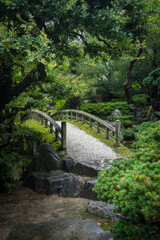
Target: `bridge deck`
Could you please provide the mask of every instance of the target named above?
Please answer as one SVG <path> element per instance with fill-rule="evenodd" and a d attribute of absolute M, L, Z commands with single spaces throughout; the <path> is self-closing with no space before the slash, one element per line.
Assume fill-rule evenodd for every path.
<path fill-rule="evenodd" d="M 108 146 L 97 139 L 88 134 L 82 130 L 69 123 L 67 123 L 67 152 L 70 157 L 74 158 L 75 161 L 86 161 L 95 160 L 100 161 L 102 166 L 105 165 L 111 165 L 113 159 L 119 159 L 121 158 L 120 154 L 119 154 L 115 152 L 109 147 Z"/>

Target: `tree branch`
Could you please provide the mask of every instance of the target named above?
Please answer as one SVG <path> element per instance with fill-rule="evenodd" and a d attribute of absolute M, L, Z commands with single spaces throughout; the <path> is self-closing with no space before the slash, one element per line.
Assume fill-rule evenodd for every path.
<path fill-rule="evenodd" d="M 5 86 L 5 90 L 1 97 L 0 98 L 0 107 L 2 110 L 5 106 L 7 104 L 15 97 L 19 96 L 21 93 L 25 91 L 27 87 L 29 87 L 32 83 L 37 82 L 43 81 L 45 79 L 46 75 L 45 71 L 45 67 L 42 63 L 38 63 L 37 68 L 32 70 L 21 82 L 14 87 L 12 88 L 7 88 L 7 86 Z"/>
<path fill-rule="evenodd" d="M 133 102 L 132 100 L 132 96 L 130 95 L 128 86 L 130 81 L 131 73 L 132 70 L 135 63 L 138 59 L 142 53 L 142 44 L 140 44 L 140 47 L 138 51 L 137 55 L 130 63 L 128 68 L 126 80 L 123 86 L 124 86 L 125 93 L 127 98 L 128 103 L 132 103 Z"/>

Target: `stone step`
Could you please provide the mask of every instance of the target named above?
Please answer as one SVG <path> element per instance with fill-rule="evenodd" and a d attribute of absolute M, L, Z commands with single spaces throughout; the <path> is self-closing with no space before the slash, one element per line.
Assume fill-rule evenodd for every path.
<path fill-rule="evenodd" d="M 81 176 L 96 177 L 97 176 L 99 171 L 104 170 L 104 168 L 100 167 L 98 161 L 81 161 L 77 162 L 74 166 L 73 171 L 73 173 Z"/>

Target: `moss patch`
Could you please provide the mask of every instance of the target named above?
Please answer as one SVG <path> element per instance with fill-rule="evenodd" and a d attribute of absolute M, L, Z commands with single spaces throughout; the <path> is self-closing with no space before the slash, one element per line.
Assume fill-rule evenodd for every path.
<path fill-rule="evenodd" d="M 115 141 L 114 139 L 110 137 L 109 139 L 105 139 L 105 133 L 102 132 L 98 133 L 97 134 L 97 130 L 96 128 L 92 126 L 92 128 L 89 128 L 89 125 L 85 123 L 85 124 L 80 123 L 82 122 L 77 122 L 74 120 L 65 120 L 68 122 L 74 125 L 82 130 L 83 130 L 87 133 L 98 139 L 102 142 L 109 146 L 110 147 L 116 152 L 118 153 L 123 157 L 128 157 L 132 156 L 132 152 L 126 147 L 121 144 L 120 147 L 117 148 L 115 145 Z"/>
<path fill-rule="evenodd" d="M 53 132 L 51 135 L 50 130 L 49 128 L 45 128 L 45 126 L 40 124 L 39 122 L 35 120 L 29 119 L 22 123 L 22 127 L 23 126 L 33 129 L 35 131 L 42 133 L 43 136 L 41 140 L 41 143 L 46 142 L 50 143 L 58 153 L 62 159 L 63 158 L 66 156 L 66 152 L 65 151 L 61 151 L 61 146 L 60 142 L 56 141 L 55 140 L 55 135 Z"/>

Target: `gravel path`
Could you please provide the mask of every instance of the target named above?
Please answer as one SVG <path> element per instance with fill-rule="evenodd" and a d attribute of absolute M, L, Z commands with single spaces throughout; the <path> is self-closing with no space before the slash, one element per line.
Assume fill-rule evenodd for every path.
<path fill-rule="evenodd" d="M 105 144 L 100 141 L 92 136 L 87 134 L 87 133 L 80 129 L 69 123 L 67 123 L 67 152 L 69 156 L 73 158 L 76 162 L 79 161 L 84 161 L 97 160 L 101 162 L 101 165 L 105 164 L 109 165 L 111 164 L 113 159 L 117 159 L 122 157 Z"/>

